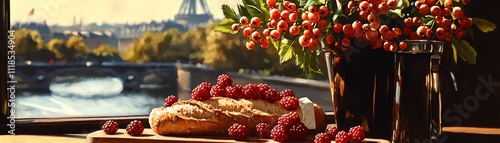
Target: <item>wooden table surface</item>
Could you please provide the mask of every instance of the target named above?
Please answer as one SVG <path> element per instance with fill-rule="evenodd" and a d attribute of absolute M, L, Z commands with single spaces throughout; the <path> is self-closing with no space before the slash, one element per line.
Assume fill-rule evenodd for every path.
<path fill-rule="evenodd" d="M 481 142 L 497 142 L 500 137 L 500 128 L 489 128 L 467 127 L 444 127 L 443 130 L 449 135 L 445 142 L 478 142 L 478 140 Z M 87 134 L 65 134 L 61 135 L 4 135 L 0 135 L 0 141 L 3 143 L 30 143 L 34 142 L 39 143 L 87 143 Z M 481 138 L 487 138 L 487 140 L 481 140 Z"/>

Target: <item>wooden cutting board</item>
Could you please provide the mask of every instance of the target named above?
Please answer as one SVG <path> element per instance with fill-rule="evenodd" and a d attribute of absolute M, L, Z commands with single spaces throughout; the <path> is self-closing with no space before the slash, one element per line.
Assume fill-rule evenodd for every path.
<path fill-rule="evenodd" d="M 131 136 L 126 133 L 125 129 L 119 129 L 115 135 L 106 135 L 102 130 L 96 131 L 87 135 L 87 143 L 163 143 L 167 142 L 172 143 L 216 143 L 232 142 L 231 143 L 238 142 L 226 136 L 165 136 L 156 134 L 155 132 L 148 128 L 146 128 L 141 136 Z M 248 142 L 277 142 L 270 139 L 250 138 Z M 364 142 L 373 143 L 389 143 L 389 141 L 377 139 L 365 139 Z M 315 136 L 310 134 L 307 142 L 309 143 L 313 142 Z M 334 143 L 334 141 L 331 142 Z"/>

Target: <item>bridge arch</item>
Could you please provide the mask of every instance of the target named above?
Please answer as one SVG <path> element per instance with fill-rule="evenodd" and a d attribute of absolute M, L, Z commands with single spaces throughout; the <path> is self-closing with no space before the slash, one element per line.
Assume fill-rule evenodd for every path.
<path fill-rule="evenodd" d="M 113 70 L 114 69 L 104 68 L 89 68 L 84 67 L 80 68 L 65 68 L 56 70 L 48 74 L 46 74 L 44 79 L 42 80 L 41 84 L 49 86 L 51 85 L 55 78 L 62 76 L 82 76 L 101 77 L 116 77 L 120 78 L 120 74 Z M 122 83 L 124 82 L 123 80 Z"/>

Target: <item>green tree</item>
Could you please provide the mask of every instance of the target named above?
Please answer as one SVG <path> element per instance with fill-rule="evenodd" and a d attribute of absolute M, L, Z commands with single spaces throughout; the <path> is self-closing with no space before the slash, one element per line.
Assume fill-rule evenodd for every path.
<path fill-rule="evenodd" d="M 100 62 L 115 61 L 122 61 L 122 59 L 119 54 L 119 52 L 116 47 L 114 47 L 107 45 L 100 45 L 100 46 L 93 50 L 91 56 L 91 57 Z"/>
<path fill-rule="evenodd" d="M 249 39 L 241 34 L 230 35 L 215 31 L 213 31 L 214 23 L 209 23 L 207 27 L 203 30 L 204 34 L 197 34 L 202 36 L 204 40 L 198 40 L 203 42 L 199 52 L 201 56 L 203 63 L 222 70 L 232 70 L 230 71 L 249 70 L 260 71 L 265 74 L 278 74 L 292 76 L 297 76 L 302 73 L 300 69 L 295 66 L 294 63 L 288 62 L 281 64 L 279 62 L 279 58 L 277 55 L 277 50 L 271 46 L 271 47 L 263 49 L 258 46 L 253 50 L 247 50 L 245 44 Z"/>
<path fill-rule="evenodd" d="M 174 28 L 163 32 L 148 32 L 144 33 L 142 37 L 135 40 L 130 48 L 125 52 L 124 60 L 130 62 L 136 62 L 140 61 L 145 62 L 173 62 L 182 57 L 188 57 L 191 52 L 193 51 L 189 49 L 191 44 L 187 42 L 188 37 L 185 37 L 178 29 Z"/>
<path fill-rule="evenodd" d="M 79 36 L 72 36 L 67 40 L 65 41 L 61 39 L 55 38 L 51 39 L 47 44 L 47 48 L 54 53 L 56 58 L 61 61 L 64 62 L 70 62 L 88 60 L 90 54 L 92 54 L 92 50 L 89 49 L 83 41 L 83 38 Z"/>
<path fill-rule="evenodd" d="M 38 50 L 44 48 L 44 42 L 41 38 L 40 34 L 37 31 L 23 28 L 18 30 L 13 35 L 17 38 L 13 41 L 15 42 L 15 46 L 14 50 L 16 51 L 16 59 L 21 61 L 28 60 L 36 61 L 37 59 Z"/>
<path fill-rule="evenodd" d="M 69 52 L 67 53 L 71 60 L 69 61 L 79 61 L 88 59 L 89 55 L 91 52 L 91 51 L 86 45 L 84 42 L 82 37 L 73 35 L 66 41 L 66 47 L 67 47 Z"/>
<path fill-rule="evenodd" d="M 70 59 L 69 55 L 65 53 L 69 53 L 69 49 L 67 48 L 64 40 L 56 38 L 52 38 L 47 44 L 48 50 L 52 51 L 55 55 L 56 59 L 64 62 L 68 61 Z"/>
<path fill-rule="evenodd" d="M 16 38 L 15 41 L 15 46 L 14 50 L 16 51 L 16 59 L 22 61 L 28 60 L 32 61 L 47 62 L 52 59 L 52 60 L 55 59 L 55 53 L 52 52 L 44 43 L 45 43 L 41 37 L 38 31 L 22 28 L 23 29 L 16 30 L 15 34 L 14 34 Z"/>
<path fill-rule="evenodd" d="M 158 50 L 158 45 L 162 40 L 161 36 L 162 34 L 158 32 L 145 32 L 142 37 L 138 39 L 133 41 L 132 47 L 127 50 L 124 60 L 126 61 L 133 62 L 140 62 L 138 61 L 147 62 L 152 62 L 156 61 L 156 57 L 159 55 Z"/>

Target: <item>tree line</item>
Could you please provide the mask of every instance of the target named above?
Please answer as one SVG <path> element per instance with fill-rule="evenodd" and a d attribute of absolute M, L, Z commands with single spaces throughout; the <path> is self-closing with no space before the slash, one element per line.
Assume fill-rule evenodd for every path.
<path fill-rule="evenodd" d="M 67 39 L 53 38 L 46 42 L 42 40 L 39 31 L 22 28 L 24 29 L 18 29 L 14 34 L 15 38 L 15 42 L 16 60 L 19 61 L 46 62 L 68 62 L 91 61 L 123 61 L 117 49 L 108 45 L 101 45 L 96 48 L 92 50 L 85 44 L 82 37 L 78 36 L 71 36 Z"/>
<path fill-rule="evenodd" d="M 222 71 L 251 72 L 257 72 L 266 75 L 273 74 L 291 76 L 303 76 L 303 72 L 291 62 L 280 64 L 277 50 L 272 46 L 266 49 L 260 48 L 256 48 L 250 51 L 245 48 L 245 44 L 249 39 L 241 34 L 225 34 L 212 30 L 217 25 L 213 22 L 209 22 L 206 27 L 189 28 L 186 32 L 182 32 L 175 28 L 170 29 L 162 32 L 145 32 L 142 37 L 134 39 L 130 48 L 123 53 L 119 53 L 116 47 L 105 45 L 101 45 L 95 49 L 91 50 L 84 42 L 82 37 L 78 36 L 72 36 L 65 40 L 54 38 L 46 43 L 41 39 L 40 35 L 37 31 L 26 29 L 17 30 L 15 34 L 16 38 L 16 56 L 17 60 L 27 60 L 45 62 L 51 61 L 62 62 L 95 61 L 122 61 L 134 63 L 151 62 L 175 62 L 179 61 L 205 64 Z"/>

